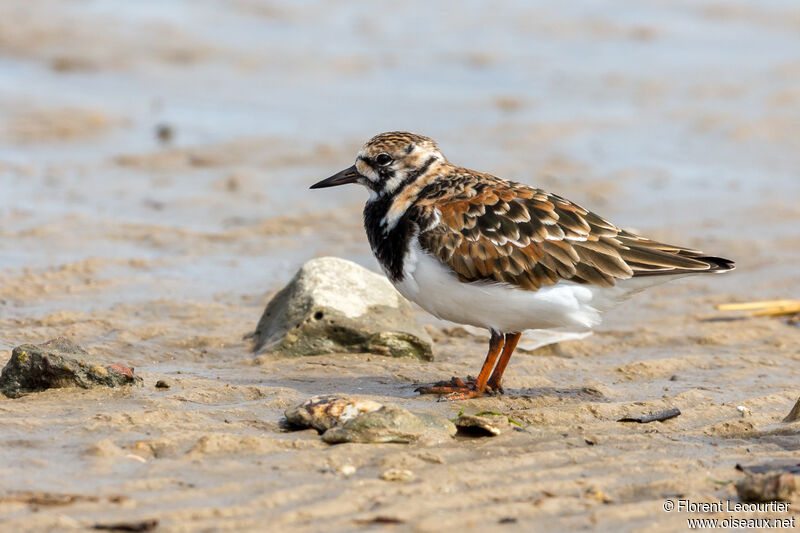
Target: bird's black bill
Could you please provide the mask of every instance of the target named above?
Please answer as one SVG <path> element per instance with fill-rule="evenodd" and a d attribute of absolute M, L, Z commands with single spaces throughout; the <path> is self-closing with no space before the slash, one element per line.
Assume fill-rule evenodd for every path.
<path fill-rule="evenodd" d="M 354 165 L 344 170 L 311 186 L 310 189 L 314 189 L 330 187 L 347 184 L 354 183 L 358 180 L 359 174 Z"/>

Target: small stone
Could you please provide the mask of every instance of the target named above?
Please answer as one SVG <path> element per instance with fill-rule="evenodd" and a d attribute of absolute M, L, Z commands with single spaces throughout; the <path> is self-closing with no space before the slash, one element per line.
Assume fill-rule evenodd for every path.
<path fill-rule="evenodd" d="M 455 423 L 456 426 L 460 432 L 477 436 L 495 436 L 499 435 L 510 427 L 510 423 L 507 417 L 503 415 L 487 414 L 482 415 L 463 415 L 459 416 Z"/>
<path fill-rule="evenodd" d="M 347 477 L 348 477 L 356 473 L 357 470 L 356 467 L 351 464 L 345 464 L 338 469 L 339 473 Z"/>
<path fill-rule="evenodd" d="M 155 387 L 161 389 L 168 389 L 171 387 L 171 383 L 167 380 L 163 379 L 159 379 L 155 384 Z"/>
<path fill-rule="evenodd" d="M 796 484 L 795 477 L 790 472 L 768 472 L 756 474 L 747 473 L 745 479 L 738 482 L 735 485 L 739 498 L 744 502 L 753 502 L 790 501 L 796 490 Z"/>
<path fill-rule="evenodd" d="M 342 424 L 363 413 L 374 411 L 381 408 L 382 404 L 368 399 L 339 394 L 341 395 L 327 395 L 313 397 L 298 405 L 285 411 L 286 419 L 291 425 L 302 428 L 313 428 L 321 433 L 331 428 Z"/>
<path fill-rule="evenodd" d="M 588 435 L 584 435 L 584 442 L 588 445 L 593 446 L 599 444 L 600 440 L 599 439 L 596 435 L 592 434 L 586 434 Z"/>
<path fill-rule="evenodd" d="M 377 410 L 361 414 L 340 426 L 329 429 L 322 435 L 322 439 L 329 444 L 349 442 L 368 443 L 380 443 L 391 442 L 408 443 L 413 442 L 436 443 L 448 440 L 455 434 L 456 428 L 449 420 L 429 414 L 415 414 L 405 409 L 396 406 L 386 405 Z"/>
<path fill-rule="evenodd" d="M 410 470 L 393 468 L 385 471 L 381 474 L 380 478 L 385 481 L 400 482 L 407 482 L 412 481 L 415 477 L 414 473 Z"/>
<path fill-rule="evenodd" d="M 104 377 L 108 375 L 108 371 L 103 367 L 99 366 L 94 366 L 89 369 L 89 372 L 99 377 Z"/>
<path fill-rule="evenodd" d="M 50 388 L 73 387 L 89 388 L 96 386 L 116 387 L 142 381 L 139 377 L 134 375 L 132 368 L 117 364 L 106 366 L 92 364 L 85 361 L 90 355 L 81 347 L 64 338 L 57 338 L 39 345 L 24 344 L 13 349 L 11 358 L 3 369 L 0 378 L 0 389 L 7 397 L 16 398 L 26 393 L 40 391 Z"/>
<path fill-rule="evenodd" d="M 401 296 L 386 278 L 349 261 L 334 257 L 322 257 L 306 262 L 287 285 L 270 300 L 253 334 L 255 352 L 287 356 L 303 356 L 340 353 L 370 353 L 429 361 L 433 359 L 430 339 L 426 331 L 417 323 L 411 304 Z"/>
<path fill-rule="evenodd" d="M 174 136 L 174 128 L 168 124 L 163 123 L 156 126 L 156 137 L 161 144 L 167 144 L 171 142 Z"/>
<path fill-rule="evenodd" d="M 598 501 L 604 503 L 612 503 L 613 500 L 600 489 L 595 486 L 590 486 L 584 493 L 584 497 Z"/>

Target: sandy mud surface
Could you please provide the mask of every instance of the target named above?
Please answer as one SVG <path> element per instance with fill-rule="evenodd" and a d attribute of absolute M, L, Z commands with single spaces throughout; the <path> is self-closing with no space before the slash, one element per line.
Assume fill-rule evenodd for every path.
<path fill-rule="evenodd" d="M 735 466 L 798 458 L 800 425 L 780 423 L 800 395 L 800 328 L 780 320 L 716 312 L 715 303 L 800 297 L 800 20 L 795 2 L 547 4 L 465 2 L 454 8 L 414 2 L 388 16 L 369 2 L 264 3 L 249 0 L 155 3 L 42 1 L 0 1 L 0 364 L 15 346 L 63 336 L 85 347 L 99 363 L 133 365 L 145 383 L 129 389 L 52 390 L 0 402 L 0 523 L 10 531 L 72 530 L 127 521 L 159 520 L 159 531 L 277 530 L 510 531 L 589 529 L 684 531 L 689 513 L 663 512 L 665 498 L 716 501 L 734 497 Z M 311 257 L 336 254 L 376 270 L 360 224 L 362 190 L 307 191 L 307 186 L 351 164 L 362 141 L 389 128 L 429 134 L 452 161 L 550 189 L 649 236 L 734 258 L 738 269 L 729 275 L 696 277 L 655 288 L 612 313 L 592 337 L 516 354 L 505 376 L 506 395 L 449 404 L 413 393 L 418 384 L 477 372 L 488 340 L 418 312 L 436 343 L 431 363 L 362 354 L 290 359 L 253 356 L 244 336 L 253 331 L 267 300 Z M 315 394 L 348 393 L 450 418 L 486 410 L 504 413 L 521 425 L 494 438 L 458 437 L 445 444 L 324 444 L 315 431 L 288 432 L 282 424 L 283 410 Z M 680 408 L 680 417 L 650 424 L 618 423 L 620 417 L 671 407 Z M 410 470 L 412 478 L 384 473 Z"/>

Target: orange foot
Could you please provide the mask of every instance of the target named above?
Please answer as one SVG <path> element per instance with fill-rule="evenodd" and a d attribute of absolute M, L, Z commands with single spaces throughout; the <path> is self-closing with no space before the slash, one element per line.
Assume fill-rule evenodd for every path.
<path fill-rule="evenodd" d="M 493 389 L 486 387 L 482 390 L 478 386 L 476 378 L 469 376 L 464 380 L 455 376 L 448 381 L 441 381 L 429 386 L 423 386 L 414 390 L 422 394 L 434 394 L 443 395 L 442 399 L 448 401 L 474 398 L 482 396 L 485 392 L 494 393 Z"/>

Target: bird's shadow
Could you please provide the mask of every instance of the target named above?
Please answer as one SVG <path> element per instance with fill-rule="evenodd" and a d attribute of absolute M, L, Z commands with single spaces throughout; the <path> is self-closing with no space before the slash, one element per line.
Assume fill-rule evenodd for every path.
<path fill-rule="evenodd" d="M 513 399 L 553 398 L 568 399 L 578 401 L 606 402 L 611 401 L 600 391 L 590 387 L 567 388 L 547 387 L 532 387 L 521 389 L 506 389 L 501 393 L 496 393 L 497 396 Z"/>
<path fill-rule="evenodd" d="M 279 379 L 259 380 L 258 384 L 262 385 L 280 387 L 289 387 L 304 394 L 315 395 L 341 393 L 357 395 L 386 396 L 400 398 L 409 398 L 417 394 L 412 391 L 419 385 L 384 375 L 360 375 L 349 377 L 345 376 L 315 377 L 288 377 Z"/>
<path fill-rule="evenodd" d="M 725 317 L 719 316 L 721 317 L 709 317 L 697 319 L 700 323 L 721 323 L 734 322 L 746 320 L 752 317 L 742 316 L 731 316 Z"/>
<path fill-rule="evenodd" d="M 353 395 L 364 395 L 390 397 L 407 400 L 417 398 L 436 398 L 436 395 L 420 395 L 415 390 L 420 386 L 429 385 L 429 382 L 415 382 L 384 375 L 360 375 L 350 377 L 346 376 L 314 377 L 290 377 L 279 379 L 259 380 L 259 385 L 290 387 L 309 396 L 325 394 L 343 393 Z M 605 402 L 609 401 L 601 391 L 590 387 L 561 388 L 557 387 L 532 387 L 519 389 L 505 389 L 501 392 L 487 393 L 487 396 L 511 399 L 555 398 L 579 401 Z"/>

